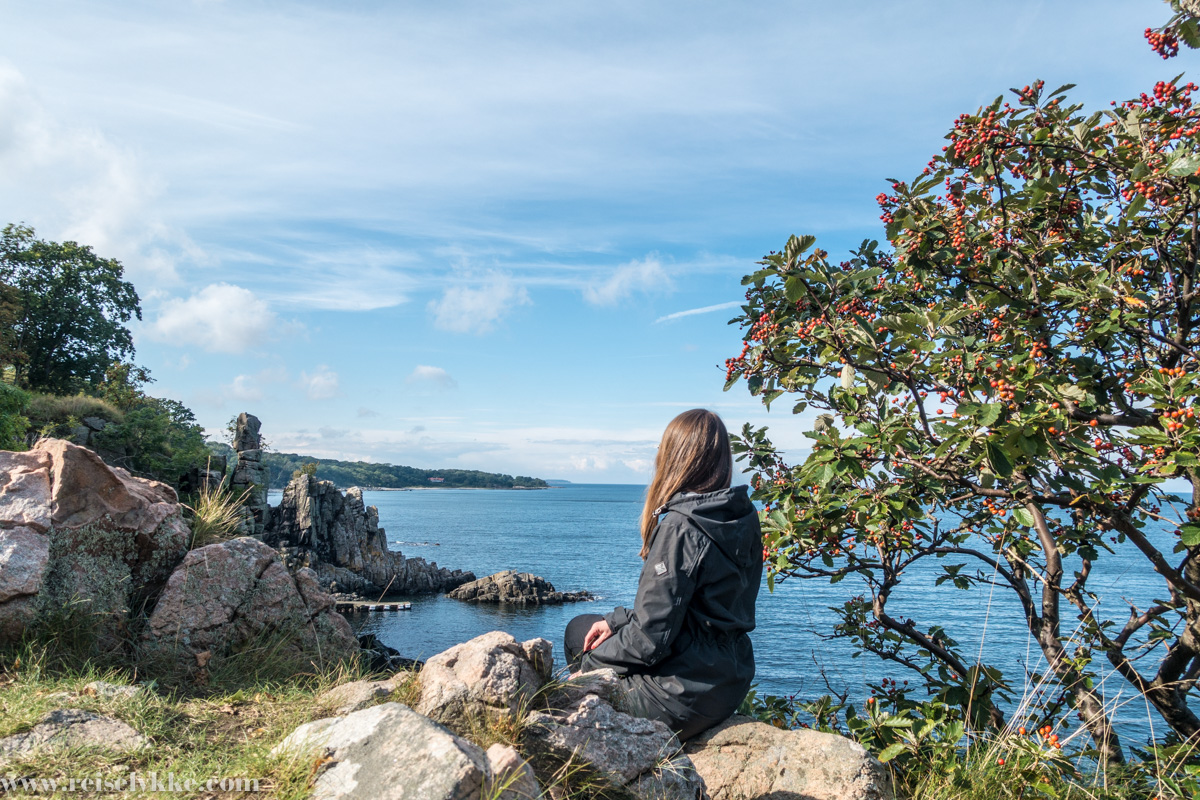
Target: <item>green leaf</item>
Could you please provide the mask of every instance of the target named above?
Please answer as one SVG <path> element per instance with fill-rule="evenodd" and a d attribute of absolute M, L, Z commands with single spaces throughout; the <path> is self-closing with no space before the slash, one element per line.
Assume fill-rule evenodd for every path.
<path fill-rule="evenodd" d="M 903 743 L 894 743 L 886 748 L 879 754 L 878 758 L 880 762 L 887 762 L 907 751 L 907 745 Z"/>
<path fill-rule="evenodd" d="M 989 427 L 995 424 L 998 420 L 1003 408 L 1003 404 L 999 403 L 990 403 L 982 406 L 982 408 L 977 419 L 980 425 Z"/>
<path fill-rule="evenodd" d="M 790 260 L 797 258 L 812 246 L 816 241 L 816 237 L 812 235 L 805 235 L 800 237 L 794 236 L 790 237 L 785 248 L 785 256 Z"/>
<path fill-rule="evenodd" d="M 1187 524 L 1180 527 L 1180 534 L 1181 542 L 1186 546 L 1191 547 L 1200 544 L 1200 526 Z"/>
<path fill-rule="evenodd" d="M 1168 169 L 1168 174 L 1178 177 L 1184 177 L 1193 175 L 1200 167 L 1200 154 L 1194 154 L 1189 156 L 1185 156 L 1174 161 Z"/>
<path fill-rule="evenodd" d="M 805 289 L 802 280 L 797 276 L 792 275 L 785 281 L 785 296 L 789 302 L 795 302 L 802 298 L 805 294 Z"/>
<path fill-rule="evenodd" d="M 1013 517 L 1020 525 L 1031 528 L 1034 526 L 1034 519 L 1032 515 L 1027 509 L 1018 507 L 1013 510 Z"/>
<path fill-rule="evenodd" d="M 1137 194 L 1130 202 L 1126 210 L 1125 215 L 1127 217 L 1133 217 L 1142 211 L 1146 204 L 1146 200 L 1145 196 L 1141 194 Z"/>
<path fill-rule="evenodd" d="M 986 451 L 988 460 L 993 472 L 998 475 L 1004 478 L 1010 478 L 1013 472 L 1013 465 L 1008 457 L 1001 448 L 989 441 L 986 445 Z"/>

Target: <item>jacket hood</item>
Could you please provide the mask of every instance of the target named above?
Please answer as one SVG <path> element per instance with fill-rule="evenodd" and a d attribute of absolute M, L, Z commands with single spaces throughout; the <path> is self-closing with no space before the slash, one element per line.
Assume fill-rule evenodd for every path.
<path fill-rule="evenodd" d="M 663 513 L 673 511 L 687 516 L 734 564 L 745 567 L 756 563 L 761 556 L 762 548 L 757 522 L 758 511 L 749 498 L 747 486 L 742 485 L 704 494 L 678 493 L 662 507 Z"/>

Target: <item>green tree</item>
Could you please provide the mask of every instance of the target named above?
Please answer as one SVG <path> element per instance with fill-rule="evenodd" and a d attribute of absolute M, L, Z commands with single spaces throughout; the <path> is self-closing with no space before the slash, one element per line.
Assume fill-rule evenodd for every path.
<path fill-rule="evenodd" d="M 1009 688 L 990 651 L 964 653 L 945 618 L 915 620 L 889 606 L 898 588 L 913 582 L 917 565 L 934 567 L 945 590 L 991 587 L 1012 593 L 1047 666 L 1046 678 L 1080 714 L 1103 758 L 1120 759 L 1123 752 L 1097 687 L 1102 673 L 1114 670 L 1149 701 L 1181 738 L 1200 740 L 1194 697 L 1200 670 L 1200 435 L 1195 417 L 1200 385 L 1200 113 L 1191 101 L 1196 86 L 1175 79 L 1103 112 L 1089 113 L 1066 99 L 1069 85 L 1048 93 L 1040 81 L 957 119 L 942 151 L 912 183 L 896 181 L 879 197 L 889 248 L 868 241 L 843 260 L 814 247 L 814 237 L 794 237 L 747 279 L 743 352 L 728 362 L 727 388 L 740 379 L 768 405 L 787 394 L 794 413 L 815 414 L 811 454 L 791 465 L 763 430 L 746 426 L 737 447 L 755 469 L 756 497 L 767 506 L 764 529 L 771 579 L 799 576 L 852 584 L 835 635 L 916 674 L 932 692 L 960 705 L 973 726 L 1000 722 L 996 700 Z M 1088 587 L 1095 562 L 1114 555 L 1159 582 L 1153 604 L 1135 609 Z M 1164 489 L 1172 478 L 1191 487 L 1185 499 Z"/>
<path fill-rule="evenodd" d="M 209 456 L 203 430 L 188 407 L 175 400 L 142 396 L 127 409 L 121 422 L 108 425 L 94 437 L 98 448 L 113 454 L 109 459 L 114 464 L 128 469 L 135 474 L 178 486 L 183 475 L 205 464 Z"/>
<path fill-rule="evenodd" d="M 132 338 L 125 324 L 134 318 L 141 319 L 140 300 L 133 286 L 123 279 L 123 266 L 116 260 L 97 257 L 90 247 L 71 242 L 58 243 L 36 239 L 33 228 L 8 224 L 0 234 L 0 282 L 16 293 L 11 351 L 21 357 L 8 356 L 18 384 L 28 389 L 66 394 L 100 383 L 109 365 L 135 353 Z"/>

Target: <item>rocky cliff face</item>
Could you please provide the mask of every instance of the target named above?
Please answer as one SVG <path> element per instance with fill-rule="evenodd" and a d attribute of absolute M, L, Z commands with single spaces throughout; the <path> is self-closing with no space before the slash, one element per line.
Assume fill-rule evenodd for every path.
<path fill-rule="evenodd" d="M 270 521 L 270 507 L 267 501 L 269 479 L 268 470 L 262 460 L 261 421 L 253 415 L 242 412 L 237 418 L 235 437 L 233 446 L 237 454 L 237 461 L 230 485 L 236 494 L 246 493 L 247 518 L 243 524 L 243 533 L 253 536 L 261 536 Z"/>
<path fill-rule="evenodd" d="M 417 594 L 449 591 L 476 578 L 472 573 L 445 569 L 419 558 L 406 558 L 399 552 L 389 551 L 384 530 L 379 527 L 377 509 L 364 505 L 361 489 L 351 488 L 343 495 L 331 482 L 318 480 L 312 476 L 302 475 L 293 479 L 285 489 L 280 506 L 272 510 L 263 540 L 282 551 L 290 569 L 308 567 L 314 570 L 323 589 L 375 598 L 382 594 Z"/>

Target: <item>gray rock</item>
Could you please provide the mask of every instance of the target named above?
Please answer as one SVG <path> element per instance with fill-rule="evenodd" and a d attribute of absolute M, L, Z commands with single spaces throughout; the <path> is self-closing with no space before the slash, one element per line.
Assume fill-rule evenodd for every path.
<path fill-rule="evenodd" d="M 493 631 L 454 647 L 427 660 L 419 674 L 420 699 L 415 710 L 436 720 L 450 724 L 491 714 L 524 714 L 537 693 L 551 676 L 553 669 L 552 644 L 543 638 L 520 643 L 508 633 Z"/>
<path fill-rule="evenodd" d="M 330 710 L 334 716 L 343 716 L 377 704 L 391 696 L 405 676 L 397 676 L 396 678 L 380 681 L 359 680 L 335 687 L 318 696 L 315 703 L 319 708 Z"/>
<path fill-rule="evenodd" d="M 111 423 L 107 420 L 99 417 L 84 417 L 81 421 L 87 428 L 94 432 L 98 432 L 103 430 Z"/>
<path fill-rule="evenodd" d="M 623 692 L 618 675 L 614 670 L 606 668 L 578 674 L 558 687 L 552 699 L 552 707 L 561 709 L 576 707 L 588 694 L 595 695 L 618 710 L 623 707 Z"/>
<path fill-rule="evenodd" d="M 115 752 L 126 752 L 140 749 L 148 744 L 148 740 L 125 722 L 90 712 L 74 709 L 59 709 L 51 712 L 29 731 L 0 739 L 0 766 L 18 758 L 49 750 L 54 751 L 89 747 Z"/>
<path fill-rule="evenodd" d="M 142 695 L 145 691 L 144 687 L 113 684 L 101 681 L 93 681 L 83 687 L 83 694 L 104 699 L 131 699 Z"/>
<path fill-rule="evenodd" d="M 840 736 L 808 730 L 782 730 L 746 717 L 735 716 L 687 743 L 684 748 L 707 785 L 713 800 L 751 800 L 755 798 L 803 797 L 807 800 L 891 800 L 894 796 L 887 770 L 859 744 Z"/>
<path fill-rule="evenodd" d="M 345 717 L 318 720 L 299 727 L 273 750 L 272 754 L 323 759 L 323 770 L 316 779 L 311 797 L 315 800 L 352 799 L 377 800 L 482 800 L 492 778 L 488 759 L 480 748 L 399 703 L 387 703 L 355 712 Z"/>
<path fill-rule="evenodd" d="M 665 800 L 698 800 L 704 796 L 704 783 L 671 730 L 663 722 L 636 717 L 618 711 L 595 694 L 588 694 L 574 707 L 560 711 L 534 712 L 527 717 L 526 737 L 527 747 L 542 763 L 551 766 L 575 759 L 586 760 L 606 781 L 638 798 Z"/>
<path fill-rule="evenodd" d="M 514 570 L 507 570 L 462 585 L 450 592 L 447 596 L 454 599 L 470 602 L 515 605 L 555 605 L 593 599 L 587 591 L 559 593 L 547 580 L 529 573 L 519 573 Z"/>
<path fill-rule="evenodd" d="M 307 475 L 294 477 L 284 490 L 280 505 L 272 511 L 263 539 L 282 551 L 291 569 L 304 565 L 314 570 L 324 590 L 355 594 L 375 601 L 383 593 L 410 595 L 443 592 L 475 579 L 474 574 L 445 569 L 419 558 L 406 558 L 402 553 L 389 551 L 385 530 L 379 527 L 377 508 L 364 505 L 361 489 L 351 488 L 343 494 L 330 482 Z"/>
<path fill-rule="evenodd" d="M 11 641 L 17 639 L 27 627 L 35 621 L 37 608 L 36 597 L 41 588 L 49 560 L 49 537 L 39 533 L 28 527 L 17 527 L 0 530 L 0 641 Z"/>
<path fill-rule="evenodd" d="M 237 454 L 237 460 L 229 485 L 237 496 L 246 495 L 245 507 L 248 513 L 243 527 L 245 535 L 261 536 L 270 522 L 270 507 L 266 501 L 269 482 L 269 472 L 262 460 L 261 422 L 253 415 L 242 412 L 237 418 L 233 446 Z"/>
<path fill-rule="evenodd" d="M 542 794 L 532 767 L 527 760 L 523 760 L 513 747 L 495 742 L 485 753 L 491 773 L 493 792 L 500 792 L 495 800 L 537 800 Z"/>
<path fill-rule="evenodd" d="M 299 657 L 329 663 L 352 656 L 359 648 L 347 621 L 334 610 L 334 601 L 317 588 L 315 576 L 303 570 L 293 577 L 270 547 L 255 539 L 243 537 L 190 551 L 171 576 L 152 613 L 143 639 L 148 652 L 169 657 L 188 670 L 206 666 L 200 660 L 222 657 L 244 645 L 277 635 L 290 639 L 289 652 Z"/>

